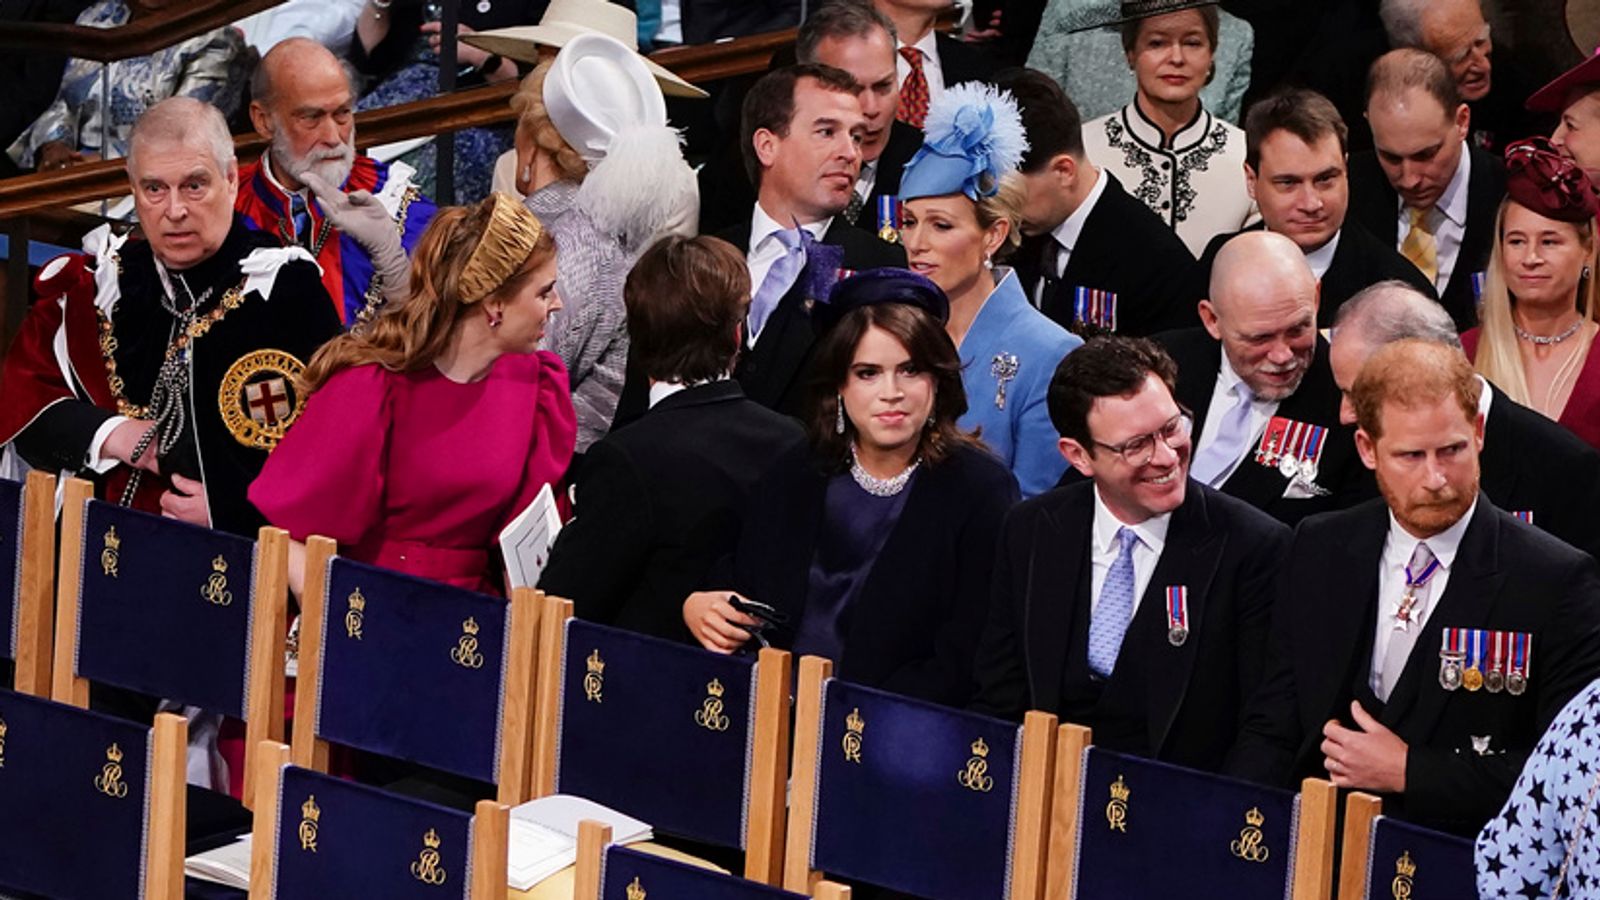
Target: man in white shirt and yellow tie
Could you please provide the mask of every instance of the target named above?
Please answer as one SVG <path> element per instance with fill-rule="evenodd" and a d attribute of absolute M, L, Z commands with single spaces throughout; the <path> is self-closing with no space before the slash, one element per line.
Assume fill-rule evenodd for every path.
<path fill-rule="evenodd" d="M 1339 786 L 1384 795 L 1385 813 L 1456 834 L 1473 835 L 1502 805 L 1528 753 L 1562 706 L 1600 673 L 1600 569 L 1592 558 L 1497 508 L 1478 490 L 1483 423 L 1478 404 L 1481 384 L 1459 350 L 1436 342 L 1401 340 L 1386 345 L 1368 357 L 1351 389 L 1361 461 L 1376 474 L 1382 498 L 1301 522 L 1283 566 L 1263 686 L 1252 701 L 1227 769 L 1235 775 L 1287 787 L 1308 776 L 1329 777 Z"/>
<path fill-rule="evenodd" d="M 1504 171 L 1501 161 L 1468 143 L 1472 114 L 1460 96 L 1448 67 L 1434 55 L 1413 48 L 1389 52 L 1375 61 L 1369 73 L 1366 114 L 1373 133 L 1375 150 L 1350 159 L 1351 217 L 1378 236 L 1391 236 L 1398 251 L 1429 279 L 1460 331 L 1477 325 L 1477 300 L 1495 234 L 1495 214 L 1504 192 Z"/>

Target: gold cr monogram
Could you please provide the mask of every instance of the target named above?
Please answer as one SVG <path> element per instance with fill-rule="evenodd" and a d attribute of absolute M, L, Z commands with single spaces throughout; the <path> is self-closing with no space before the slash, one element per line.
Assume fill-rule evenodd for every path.
<path fill-rule="evenodd" d="M 484 663 L 484 655 L 478 651 L 478 640 L 477 635 L 480 629 L 474 618 L 470 617 L 463 623 L 463 635 L 459 638 L 456 647 L 451 650 L 449 654 L 451 660 L 460 666 L 471 669 L 477 669 L 482 667 Z"/>
<path fill-rule="evenodd" d="M 1110 792 L 1111 798 L 1106 806 L 1105 813 L 1110 830 L 1126 833 L 1126 826 L 1128 810 L 1128 802 L 1131 792 L 1125 782 L 1121 774 L 1110 786 Z"/>
<path fill-rule="evenodd" d="M 699 726 L 712 731 L 726 731 L 730 725 L 730 718 L 723 714 L 723 699 L 724 689 L 719 680 L 714 678 L 707 686 L 708 695 L 704 700 L 701 708 L 694 713 L 693 720 Z"/>
<path fill-rule="evenodd" d="M 438 850 L 441 841 L 436 832 L 431 828 L 423 837 L 425 848 L 420 854 L 418 860 L 411 864 L 410 871 L 415 879 L 429 885 L 442 885 L 446 879 L 446 871 L 440 866 L 441 860 Z"/>
<path fill-rule="evenodd" d="M 219 554 L 212 563 L 212 571 L 208 577 L 206 583 L 200 587 L 200 595 L 209 602 L 221 606 L 231 605 L 232 596 L 229 590 L 226 573 L 228 568 L 226 560 Z"/>
<path fill-rule="evenodd" d="M 103 766 L 101 773 L 95 777 L 93 782 L 96 789 L 107 796 L 119 799 L 125 798 L 129 790 L 127 783 L 122 780 L 123 772 L 121 765 L 123 754 L 117 744 L 113 743 L 106 751 L 107 762 Z"/>

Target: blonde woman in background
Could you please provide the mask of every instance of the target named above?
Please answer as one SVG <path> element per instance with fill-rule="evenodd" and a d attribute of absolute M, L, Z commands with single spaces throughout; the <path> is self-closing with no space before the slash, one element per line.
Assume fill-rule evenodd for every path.
<path fill-rule="evenodd" d="M 622 392 L 627 361 L 627 335 L 622 286 L 635 259 L 658 238 L 670 232 L 691 235 L 698 216 L 698 193 L 694 175 L 682 158 L 678 134 L 667 126 L 665 103 L 656 78 L 632 49 L 600 33 L 577 36 L 526 78 L 511 102 L 516 113 L 516 188 L 554 237 L 559 264 L 559 290 L 567 309 L 552 321 L 545 346 L 559 355 L 568 368 L 578 420 L 577 450 L 581 453 L 608 431 Z"/>
<path fill-rule="evenodd" d="M 1593 185 L 1578 165 L 1554 152 L 1543 138 L 1516 143 L 1507 149 L 1507 195 L 1497 215 L 1497 234 L 1480 306 L 1481 326 L 1462 334 L 1463 345 L 1478 372 L 1515 400 L 1559 422 L 1592 446 L 1600 447 L 1600 360 L 1592 351 L 1600 320 L 1596 283 L 1596 214 L 1600 207 Z"/>

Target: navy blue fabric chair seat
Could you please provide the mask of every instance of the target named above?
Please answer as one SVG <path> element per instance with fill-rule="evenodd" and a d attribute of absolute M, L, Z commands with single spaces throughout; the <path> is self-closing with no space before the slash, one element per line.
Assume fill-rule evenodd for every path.
<path fill-rule="evenodd" d="M 1381 814 L 1381 799 L 1358 791 L 1349 795 L 1347 802 L 1339 897 L 1343 900 L 1388 900 L 1394 896 L 1415 900 L 1455 900 L 1477 896 L 1473 842 L 1465 838 L 1435 831 Z"/>
<path fill-rule="evenodd" d="M 825 660 L 809 657 L 802 661 L 784 885 L 791 890 L 803 890 L 815 871 L 938 900 L 1037 897 L 1042 888 L 1043 852 L 1055 719 L 1037 712 L 1022 726 L 824 677 Z"/>
<path fill-rule="evenodd" d="M 636 900 L 640 898 L 693 898 L 697 900 L 805 900 L 807 895 L 794 893 L 754 881 L 728 875 L 613 844 L 605 849 L 598 900 Z"/>
<path fill-rule="evenodd" d="M 1218 895 L 1243 900 L 1287 900 L 1294 897 L 1325 896 L 1331 877 L 1330 864 L 1333 785 L 1311 779 L 1300 794 L 1096 748 L 1087 748 L 1081 763 L 1080 790 L 1074 809 L 1062 811 L 1076 818 L 1071 897 L 1167 898 L 1191 895 L 1197 883 L 1206 885 Z"/>
<path fill-rule="evenodd" d="M 92 499 L 92 486 L 80 479 L 70 479 L 65 489 L 53 698 L 86 706 L 91 682 L 167 700 L 246 722 L 247 754 L 258 740 L 280 738 L 284 728 L 284 645 L 287 596 L 287 534 L 276 528 L 262 528 L 256 541 Z"/>
<path fill-rule="evenodd" d="M 327 771 L 328 744 L 337 744 L 497 785 L 499 800 L 512 804 L 525 798 L 531 690 L 538 599 L 530 592 L 520 592 L 509 601 L 331 555 L 332 541 L 313 537 L 308 543 L 293 754 L 297 765 Z"/>
<path fill-rule="evenodd" d="M 474 815 L 287 764 L 288 747 L 266 741 L 259 751 L 257 817 L 252 839 L 252 900 L 315 900 L 368 897 L 390 900 L 433 900 L 440 897 L 492 900 L 506 896 L 507 806 L 483 800 Z"/>
<path fill-rule="evenodd" d="M 52 600 L 55 559 L 54 476 L 43 472 L 29 472 L 26 483 L 0 479 L 0 662 L 10 661 L 14 673 L 11 684 L 17 691 L 42 696 L 49 695 L 52 662 L 53 618 Z"/>
<path fill-rule="evenodd" d="M 182 889 L 183 752 L 186 735 L 185 720 L 169 714 L 159 715 L 153 728 L 28 695 L 0 689 L 0 890 L 22 891 L 60 900 L 106 900 L 110 898 L 177 899 Z"/>
<path fill-rule="evenodd" d="M 649 822 L 654 830 L 719 846 L 746 850 L 746 876 L 769 883 L 778 879 L 776 847 L 781 826 L 782 772 L 787 740 L 788 653 L 765 650 L 760 659 L 720 654 L 570 617 L 570 602 L 547 597 L 543 620 L 551 633 L 541 650 L 556 677 L 541 685 L 537 794 L 557 792 L 585 797 Z"/>

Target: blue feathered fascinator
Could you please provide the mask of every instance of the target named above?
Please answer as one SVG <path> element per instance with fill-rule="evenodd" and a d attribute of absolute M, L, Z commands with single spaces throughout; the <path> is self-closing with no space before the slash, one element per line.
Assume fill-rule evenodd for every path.
<path fill-rule="evenodd" d="M 903 170 L 899 196 L 902 201 L 961 193 L 976 201 L 996 193 L 1003 175 L 1016 169 L 1028 145 L 1016 102 L 1009 93 L 979 82 L 967 82 L 947 89 L 931 103 L 924 125 L 925 141 Z"/>

